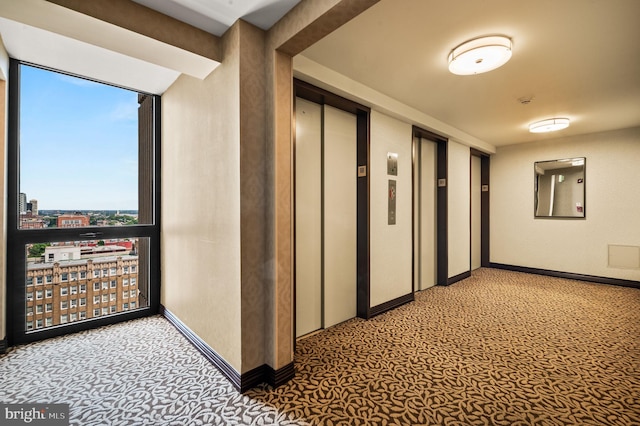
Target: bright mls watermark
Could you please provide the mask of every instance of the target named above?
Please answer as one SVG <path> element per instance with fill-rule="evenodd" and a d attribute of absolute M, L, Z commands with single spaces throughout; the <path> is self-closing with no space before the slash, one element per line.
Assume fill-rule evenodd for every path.
<path fill-rule="evenodd" d="M 69 426 L 69 404 L 0 404 L 0 426 L 11 425 L 58 426 Z"/>

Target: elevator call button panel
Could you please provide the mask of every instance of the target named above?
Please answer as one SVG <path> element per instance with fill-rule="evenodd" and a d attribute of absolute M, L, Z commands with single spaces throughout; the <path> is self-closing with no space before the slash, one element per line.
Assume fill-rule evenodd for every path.
<path fill-rule="evenodd" d="M 396 223 L 396 180 L 388 180 L 388 225 L 395 225 Z"/>

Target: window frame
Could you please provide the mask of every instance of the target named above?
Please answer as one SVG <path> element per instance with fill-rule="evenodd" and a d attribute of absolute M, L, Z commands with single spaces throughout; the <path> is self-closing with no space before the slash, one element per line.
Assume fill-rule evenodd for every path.
<path fill-rule="evenodd" d="M 150 218 L 149 223 L 123 226 L 94 226 L 75 228 L 20 229 L 19 205 L 20 155 L 20 67 L 24 65 L 109 85 L 86 76 L 80 76 L 28 62 L 10 58 L 9 63 L 8 93 L 7 176 L 7 277 L 6 283 L 7 307 L 6 315 L 7 323 L 6 334 L 8 346 L 36 341 L 129 320 L 158 314 L 160 307 L 160 260 L 161 192 L 161 97 L 126 87 L 142 96 L 151 104 L 153 110 L 148 120 L 139 124 L 151 136 L 138 139 L 138 150 L 147 149 L 148 157 L 138 157 L 138 168 L 148 203 L 139 198 L 139 214 L 146 212 Z M 145 262 L 144 271 L 147 277 L 148 293 L 145 306 L 129 311 L 96 318 L 90 317 L 83 321 L 76 321 L 63 327 L 56 327 L 35 329 L 33 321 L 27 328 L 26 301 L 26 277 L 27 273 L 25 248 L 26 244 L 55 241 L 86 241 L 95 239 L 95 234 L 100 234 L 100 239 L 108 240 L 113 239 L 138 238 L 147 240 L 148 258 Z"/>

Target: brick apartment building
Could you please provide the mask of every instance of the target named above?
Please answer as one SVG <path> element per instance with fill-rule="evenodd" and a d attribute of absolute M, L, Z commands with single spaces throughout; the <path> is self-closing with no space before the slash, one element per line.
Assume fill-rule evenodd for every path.
<path fill-rule="evenodd" d="M 39 216 L 30 212 L 25 213 L 20 213 L 20 229 L 41 229 L 45 228 L 45 223 L 43 219 Z"/>
<path fill-rule="evenodd" d="M 57 217 L 57 228 L 67 228 L 86 227 L 90 226 L 90 220 L 89 216 L 85 215 L 74 215 L 64 214 L 66 215 L 61 215 Z"/>
<path fill-rule="evenodd" d="M 140 301 L 138 273 L 138 255 L 130 252 L 113 254 L 114 253 L 94 254 L 89 257 L 79 257 L 74 250 L 69 250 L 66 254 L 54 261 L 36 262 L 28 262 L 27 268 L 26 297 L 26 307 L 27 311 L 26 324 L 27 331 L 93 318 L 139 308 L 142 302 L 145 306 L 147 301 Z M 48 252 L 44 258 L 49 259 Z"/>

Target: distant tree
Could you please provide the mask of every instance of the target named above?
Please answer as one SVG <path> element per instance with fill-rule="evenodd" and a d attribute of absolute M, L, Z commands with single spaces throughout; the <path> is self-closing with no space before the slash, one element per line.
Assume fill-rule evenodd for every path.
<path fill-rule="evenodd" d="M 122 218 L 122 223 L 124 223 L 126 225 L 131 225 L 138 224 L 138 220 L 137 217 L 132 216 L 128 215 L 123 215 Z"/>
<path fill-rule="evenodd" d="M 104 246 L 105 244 L 104 240 L 99 240 L 97 244 L 99 246 Z"/>
<path fill-rule="evenodd" d="M 50 244 L 48 243 L 35 243 L 30 247 L 28 251 L 29 257 L 40 257 L 44 254 L 46 247 L 50 246 Z"/>

